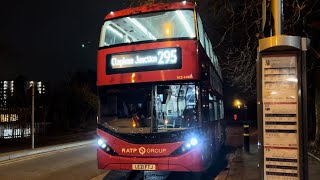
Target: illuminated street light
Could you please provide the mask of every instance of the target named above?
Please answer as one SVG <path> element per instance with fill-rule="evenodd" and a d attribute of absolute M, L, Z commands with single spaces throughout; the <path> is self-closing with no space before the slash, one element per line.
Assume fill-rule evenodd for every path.
<path fill-rule="evenodd" d="M 172 33 L 172 26 L 170 22 L 168 22 L 164 24 L 164 30 L 166 37 L 171 37 Z"/>
<path fill-rule="evenodd" d="M 234 106 L 237 107 L 239 108 L 237 109 L 240 109 L 242 104 L 240 100 L 236 99 L 234 102 Z"/>

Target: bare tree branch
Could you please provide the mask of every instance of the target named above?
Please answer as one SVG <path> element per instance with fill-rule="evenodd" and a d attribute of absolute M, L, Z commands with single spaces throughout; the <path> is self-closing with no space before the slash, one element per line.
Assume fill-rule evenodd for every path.
<path fill-rule="evenodd" d="M 235 87 L 242 92 L 253 97 L 256 93 L 256 61 L 258 42 L 263 36 L 261 25 L 262 19 L 262 0 L 244 0 L 240 2 L 236 0 L 197 0 L 198 11 L 201 15 L 207 33 L 212 42 L 215 52 L 218 56 L 226 83 Z M 284 27 L 285 34 L 292 35 L 303 35 L 303 17 L 312 12 L 314 7 L 319 4 L 319 0 L 284 0 L 284 16 L 285 20 Z M 175 0 L 131 0 L 131 6 L 134 6 L 159 2 L 171 2 Z M 270 0 L 267 0 L 267 7 L 270 7 Z"/>

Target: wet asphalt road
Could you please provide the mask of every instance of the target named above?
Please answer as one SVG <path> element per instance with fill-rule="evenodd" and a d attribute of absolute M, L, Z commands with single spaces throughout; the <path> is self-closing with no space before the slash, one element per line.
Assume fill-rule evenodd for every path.
<path fill-rule="evenodd" d="M 219 158 L 206 172 L 199 174 L 192 173 L 164 172 L 132 172 L 110 171 L 97 170 L 96 153 L 96 148 L 94 144 L 77 148 L 67 149 L 62 151 L 49 153 L 11 161 L 3 163 L 0 163 L 0 179 L 5 180 L 18 179 L 22 180 L 27 179 L 44 179 L 48 180 L 55 179 L 75 179 L 79 180 L 98 179 L 144 179 L 184 179 L 214 179 L 219 173 L 222 170 L 226 167 L 227 163 L 226 157 L 227 153 L 233 150 L 232 146 L 224 149 Z M 240 143 L 236 140 L 227 140 L 231 143 Z M 230 132 L 240 133 L 235 130 L 230 129 Z M 236 137 L 229 136 L 233 139 Z M 237 146 L 238 144 L 233 145 Z"/>
<path fill-rule="evenodd" d="M 121 171 L 105 171 L 97 169 L 96 156 L 96 148 L 94 144 L 92 145 L 74 149 L 70 149 L 58 152 L 43 154 L 20 159 L 16 160 L 12 160 L 4 163 L 0 163 L 0 180 L 13 180 L 17 179 L 22 180 L 38 180 L 75 179 L 79 180 L 98 179 L 116 180 L 121 179 L 155 179 L 159 180 L 164 179 L 212 179 L 218 174 L 220 169 L 217 168 L 217 164 L 225 166 L 227 161 L 221 161 L 213 166 L 204 174 L 168 172 L 135 172 L 129 171 L 125 172 Z"/>
<path fill-rule="evenodd" d="M 67 149 L 62 151 L 33 156 L 16 160 L 8 161 L 4 163 L 0 163 L 0 180 L 15 180 L 17 179 L 22 180 L 37 180 L 44 179 L 49 180 L 66 179 L 70 179 L 87 180 L 97 176 L 98 175 L 103 173 L 105 171 L 98 170 L 96 160 L 96 148 L 94 144 L 88 146 L 84 146 L 79 148 L 73 149 Z"/>

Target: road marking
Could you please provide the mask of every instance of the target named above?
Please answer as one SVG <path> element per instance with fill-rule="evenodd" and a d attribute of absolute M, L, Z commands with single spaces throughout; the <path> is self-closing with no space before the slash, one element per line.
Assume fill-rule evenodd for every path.
<path fill-rule="evenodd" d="M 6 165 L 14 163 L 28 160 L 45 156 L 52 155 L 52 154 L 64 152 L 73 150 L 83 148 L 90 145 L 92 145 L 95 143 L 91 143 L 89 144 L 78 146 L 76 146 L 68 148 L 47 152 L 31 155 L 26 156 L 14 159 L 11 159 L 0 162 L 0 167 Z"/>
<path fill-rule="evenodd" d="M 320 159 L 311 153 L 308 153 L 308 154 L 320 162 Z"/>
<path fill-rule="evenodd" d="M 110 170 L 109 170 L 105 172 L 101 174 L 100 174 L 97 176 L 90 179 L 91 180 L 103 180 L 110 172 Z"/>

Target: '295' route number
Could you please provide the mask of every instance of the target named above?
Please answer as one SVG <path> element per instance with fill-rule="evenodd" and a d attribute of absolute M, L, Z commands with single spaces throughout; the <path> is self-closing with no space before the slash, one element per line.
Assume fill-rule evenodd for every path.
<path fill-rule="evenodd" d="M 175 49 L 171 49 L 173 50 L 159 50 L 157 53 L 157 54 L 160 58 L 158 62 L 158 64 L 175 64 L 177 61 L 177 50 Z"/>

